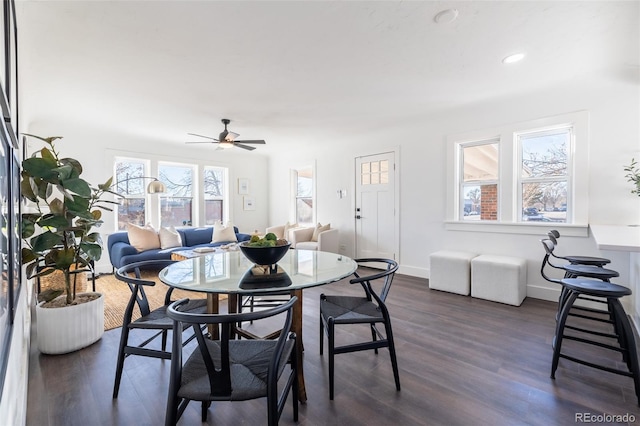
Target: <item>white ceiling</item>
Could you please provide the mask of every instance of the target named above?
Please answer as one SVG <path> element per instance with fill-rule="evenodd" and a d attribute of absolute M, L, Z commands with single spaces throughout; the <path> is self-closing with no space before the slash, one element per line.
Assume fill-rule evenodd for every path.
<path fill-rule="evenodd" d="M 511 97 L 561 84 L 592 84 L 617 78 L 639 84 L 638 2 L 440 1 L 405 1 L 347 2 L 304 1 L 286 2 L 256 1 L 17 1 L 20 50 L 21 104 L 27 122 L 46 121 L 76 123 L 176 144 L 188 141 L 187 132 L 216 136 L 222 130 L 221 117 L 233 120 L 228 129 L 241 134 L 240 139 L 267 139 L 267 146 L 257 148 L 267 154 L 305 140 L 310 134 L 331 141 L 334 134 L 345 136 L 378 128 L 396 126 L 407 120 L 423 120 L 435 112 Z M 436 24 L 433 18 L 441 9 L 458 8 L 459 18 L 450 24 Z M 506 66 L 500 62 L 504 56 L 520 51 L 527 52 L 523 62 Z"/>

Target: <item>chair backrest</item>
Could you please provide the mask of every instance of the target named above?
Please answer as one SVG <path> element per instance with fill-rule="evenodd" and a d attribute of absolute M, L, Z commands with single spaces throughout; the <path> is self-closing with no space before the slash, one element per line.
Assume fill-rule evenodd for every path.
<path fill-rule="evenodd" d="M 120 268 L 115 271 L 115 275 L 117 279 L 126 283 L 131 291 L 132 295 L 125 310 L 125 317 L 124 324 L 130 323 L 134 305 L 137 304 L 140 310 L 141 315 L 145 316 L 150 313 L 150 309 L 146 294 L 144 290 L 144 286 L 155 286 L 156 282 L 149 280 L 141 279 L 141 271 L 143 270 L 163 268 L 176 262 L 171 260 L 149 260 L 129 264 Z M 165 304 L 169 304 L 171 295 L 173 288 L 169 288 L 165 297 Z"/>
<path fill-rule="evenodd" d="M 554 279 L 550 277 L 545 273 L 545 269 L 546 265 L 550 266 L 557 269 L 562 269 L 554 265 L 549 262 L 549 258 L 552 254 L 555 246 L 553 242 L 549 239 L 544 239 L 540 240 L 545 250 L 545 255 L 542 262 L 541 269 L 541 274 L 544 279 L 550 282 L 561 284 L 560 280 Z"/>
<path fill-rule="evenodd" d="M 174 336 L 179 336 L 185 325 L 191 325 L 197 340 L 199 349 L 206 367 L 209 381 L 211 394 L 217 396 L 227 396 L 231 394 L 230 363 L 229 342 L 234 324 L 268 318 L 286 312 L 286 317 L 269 364 L 269 382 L 276 379 L 280 367 L 286 343 L 295 336 L 291 331 L 292 319 L 292 308 L 298 299 L 294 296 L 286 303 L 270 309 L 251 312 L 232 314 L 194 314 L 181 311 L 181 307 L 189 302 L 188 298 L 171 303 L 167 309 L 167 315 L 174 321 L 173 328 Z M 219 325 L 221 329 L 219 345 L 220 349 L 220 364 L 216 365 L 210 353 L 201 328 L 202 324 Z M 180 382 L 182 359 L 182 346 L 179 339 L 174 337 L 172 343 L 171 386 Z M 244 341 L 249 344 L 254 341 Z"/>
<path fill-rule="evenodd" d="M 558 230 L 553 229 L 548 232 L 548 235 L 554 237 L 554 239 L 560 238 L 560 234 Z"/>
<path fill-rule="evenodd" d="M 394 275 L 398 268 L 398 264 L 395 260 L 380 258 L 364 258 L 360 259 L 354 259 L 357 264 L 360 265 L 371 263 L 379 263 L 386 264 L 385 269 L 381 272 L 361 277 L 357 271 L 353 273 L 356 278 L 350 280 L 350 284 L 360 283 L 367 294 L 367 297 L 370 301 L 372 296 L 376 299 L 378 303 L 383 304 L 386 299 L 393 281 Z M 371 281 L 379 280 L 381 279 L 385 280 L 384 281 L 379 295 L 374 291 L 371 285 Z"/>

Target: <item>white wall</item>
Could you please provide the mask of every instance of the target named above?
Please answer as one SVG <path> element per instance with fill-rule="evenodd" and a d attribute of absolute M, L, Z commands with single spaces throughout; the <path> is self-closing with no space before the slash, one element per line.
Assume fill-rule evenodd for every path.
<path fill-rule="evenodd" d="M 345 254 L 354 256 L 354 157 L 386 151 L 400 144 L 400 271 L 406 274 L 429 277 L 429 254 L 441 249 L 465 250 L 481 253 L 518 256 L 528 260 L 528 295 L 557 301 L 557 288 L 540 277 L 539 268 L 544 253 L 539 240 L 549 230 L 543 225 L 539 233 L 517 234 L 499 234 L 445 230 L 446 176 L 446 135 L 490 128 L 510 123 L 530 120 L 587 109 L 590 117 L 589 223 L 623 224 L 640 222 L 640 205 L 636 196 L 629 193 L 631 187 L 624 177 L 623 168 L 633 156 L 640 157 L 639 102 L 638 81 L 621 79 L 614 81 L 600 81 L 586 87 L 573 87 L 569 81 L 564 87 L 553 87 L 546 91 L 516 96 L 452 111 L 444 111 L 436 116 L 409 117 L 390 128 L 368 129 L 358 137 L 343 140 L 341 152 L 326 152 L 321 140 L 314 140 L 312 130 L 299 151 L 271 158 L 269 163 L 271 208 L 270 220 L 274 225 L 289 219 L 288 173 L 300 157 L 316 160 L 318 221 L 330 222 L 340 229 Z M 601 256 L 592 237 L 565 237 L 561 239 L 558 251 Z M 629 256 L 607 253 L 613 260 L 612 267 L 622 273 L 617 282 L 629 282 Z M 336 189 L 348 189 L 348 198 L 336 198 Z"/>

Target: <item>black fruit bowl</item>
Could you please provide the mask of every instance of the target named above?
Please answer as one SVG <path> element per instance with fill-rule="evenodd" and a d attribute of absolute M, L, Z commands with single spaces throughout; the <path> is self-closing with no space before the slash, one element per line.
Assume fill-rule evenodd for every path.
<path fill-rule="evenodd" d="M 275 265 L 280 260 L 281 260 L 290 248 L 290 243 L 285 245 L 270 247 L 255 247 L 247 246 L 248 242 L 244 242 L 238 245 L 242 252 L 249 260 L 257 265 L 268 266 Z"/>

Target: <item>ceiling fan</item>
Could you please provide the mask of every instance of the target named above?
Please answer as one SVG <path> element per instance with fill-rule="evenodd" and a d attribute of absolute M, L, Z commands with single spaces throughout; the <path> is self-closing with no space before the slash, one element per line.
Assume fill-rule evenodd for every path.
<path fill-rule="evenodd" d="M 207 136 L 190 133 L 188 135 L 209 139 L 208 141 L 185 142 L 188 143 L 209 143 L 218 144 L 218 149 L 223 149 L 237 147 L 248 150 L 254 150 L 255 147 L 246 144 L 265 144 L 265 140 L 234 140 L 240 135 L 238 134 L 227 130 L 227 126 L 231 120 L 227 119 L 223 119 L 221 120 L 224 125 L 224 130 L 219 134 L 219 138 L 217 139 Z"/>

